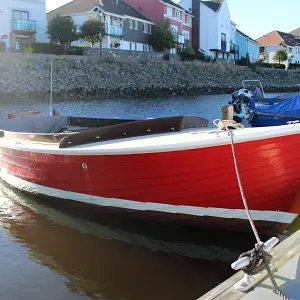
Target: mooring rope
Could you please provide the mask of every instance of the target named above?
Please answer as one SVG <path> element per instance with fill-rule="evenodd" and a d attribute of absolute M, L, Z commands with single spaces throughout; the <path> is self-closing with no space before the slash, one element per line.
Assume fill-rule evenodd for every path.
<path fill-rule="evenodd" d="M 236 174 L 240 191 L 244 206 L 252 229 L 256 239 L 257 243 L 254 249 L 248 252 L 241 255 L 240 258 L 247 256 L 251 259 L 250 265 L 242 270 L 246 273 L 250 275 L 254 275 L 262 271 L 261 261 L 264 261 L 264 266 L 267 270 L 269 276 L 276 292 L 283 300 L 293 300 L 288 297 L 282 292 L 277 284 L 270 268 L 269 264 L 272 258 L 273 257 L 262 249 L 264 245 L 261 240 L 252 218 L 250 210 L 249 210 L 242 183 L 238 166 L 233 136 L 233 132 L 229 129 L 230 125 L 228 121 L 226 128 L 231 140 L 231 146 Z"/>

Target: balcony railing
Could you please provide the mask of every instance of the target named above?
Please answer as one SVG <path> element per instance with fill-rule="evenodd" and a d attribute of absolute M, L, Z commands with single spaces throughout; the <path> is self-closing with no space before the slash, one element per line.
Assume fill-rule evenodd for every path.
<path fill-rule="evenodd" d="M 12 31 L 16 32 L 17 31 L 24 32 L 28 32 L 35 33 L 36 31 L 36 21 L 34 20 L 25 20 L 16 19 L 12 20 Z"/>
<path fill-rule="evenodd" d="M 106 35 L 114 36 L 118 37 L 122 37 L 123 35 L 123 27 L 115 25 L 110 25 L 109 27 L 107 23 L 105 23 L 105 29 Z"/>
<path fill-rule="evenodd" d="M 230 52 L 233 53 L 239 53 L 239 46 L 235 44 L 232 42 L 230 44 Z"/>

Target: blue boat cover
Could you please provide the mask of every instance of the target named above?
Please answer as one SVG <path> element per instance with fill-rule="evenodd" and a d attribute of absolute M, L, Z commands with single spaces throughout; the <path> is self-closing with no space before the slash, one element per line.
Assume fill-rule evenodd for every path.
<path fill-rule="evenodd" d="M 268 106 L 260 107 L 256 107 L 254 111 L 266 113 L 274 115 L 280 115 L 293 116 L 300 117 L 300 94 L 297 95 L 291 98 L 280 103 Z"/>

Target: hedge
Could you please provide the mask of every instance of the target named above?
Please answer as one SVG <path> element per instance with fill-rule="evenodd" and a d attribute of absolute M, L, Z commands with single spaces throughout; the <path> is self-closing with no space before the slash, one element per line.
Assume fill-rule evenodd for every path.
<path fill-rule="evenodd" d="M 83 51 L 84 47 L 77 46 L 73 46 L 71 47 L 66 50 L 66 54 L 71 55 L 83 55 Z"/>
<path fill-rule="evenodd" d="M 283 69 L 284 69 L 287 67 L 283 64 L 279 64 L 275 63 L 271 64 L 272 63 L 266 63 L 260 62 L 256 64 L 257 67 L 268 68 Z"/>
<path fill-rule="evenodd" d="M 260 63 L 262 62 L 256 64 L 257 67 L 268 68 L 273 68 L 272 64 L 268 63 Z"/>
<path fill-rule="evenodd" d="M 275 64 L 272 64 L 274 68 L 279 69 L 284 69 L 287 67 L 283 64 L 279 64 L 273 63 Z"/>
<path fill-rule="evenodd" d="M 62 45 L 53 44 L 49 43 L 31 43 L 30 45 L 33 51 L 33 53 L 52 54 L 59 55 L 64 55 L 66 52 L 65 47 Z"/>
<path fill-rule="evenodd" d="M 290 65 L 289 63 L 289 69 L 293 70 L 298 69 L 300 68 L 300 64 L 295 63 L 291 63 Z"/>

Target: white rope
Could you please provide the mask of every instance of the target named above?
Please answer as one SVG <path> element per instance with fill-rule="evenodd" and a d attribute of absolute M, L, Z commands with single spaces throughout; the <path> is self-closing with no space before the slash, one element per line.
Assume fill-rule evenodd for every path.
<path fill-rule="evenodd" d="M 245 197 L 242 182 L 240 176 L 237 159 L 236 156 L 235 147 L 233 137 L 233 132 L 229 130 L 228 129 L 228 133 L 231 139 L 231 145 L 234 162 L 235 169 L 239 187 L 241 195 L 246 212 L 251 226 L 254 234 L 258 243 L 260 244 L 261 242 L 261 240 L 258 233 L 251 215 L 251 213 L 248 207 L 247 201 Z"/>
<path fill-rule="evenodd" d="M 235 148 L 233 136 L 233 132 L 230 130 L 228 130 L 228 126 L 226 129 L 231 139 L 231 145 L 233 156 L 235 169 L 239 187 L 244 206 L 251 226 L 256 239 L 259 245 L 263 244 L 260 238 L 251 215 L 251 213 L 248 207 L 247 201 L 245 197 L 242 182 L 240 176 L 237 159 L 236 156 Z M 281 291 L 274 278 L 271 270 L 268 263 L 264 257 L 264 263 L 276 292 L 283 300 L 292 300 Z"/>
<path fill-rule="evenodd" d="M 228 130 L 228 128 L 237 129 L 242 129 L 245 127 L 241 124 L 236 122 L 237 121 L 231 120 L 225 120 L 215 119 L 213 122 L 213 124 L 221 130 Z"/>

